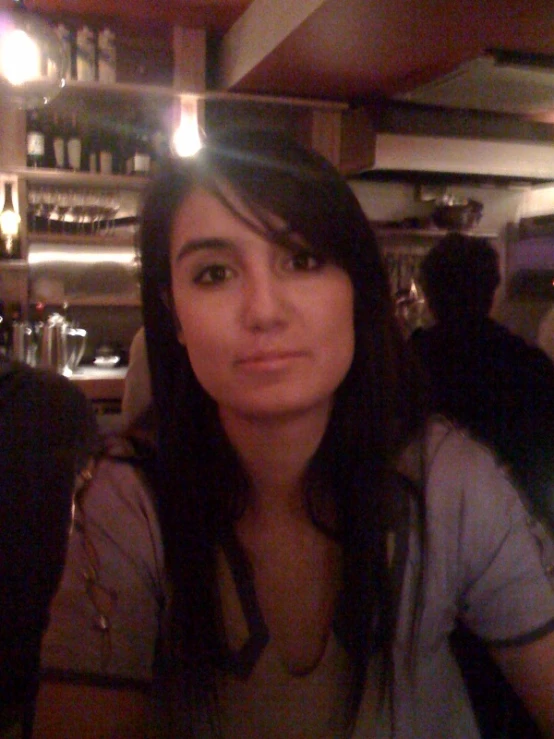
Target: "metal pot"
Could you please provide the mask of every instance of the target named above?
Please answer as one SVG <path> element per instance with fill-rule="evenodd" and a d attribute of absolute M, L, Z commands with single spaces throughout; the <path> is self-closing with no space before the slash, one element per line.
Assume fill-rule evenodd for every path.
<path fill-rule="evenodd" d="M 450 230 L 468 230 L 477 225 L 481 218 L 483 213 L 483 204 L 478 201 L 471 199 L 461 201 L 441 202 L 436 205 L 431 215 L 432 220 L 437 227 Z"/>
<path fill-rule="evenodd" d="M 71 376 L 77 367 L 84 353 L 87 334 L 86 330 L 74 328 L 61 314 L 54 313 L 50 315 L 40 330 L 38 358 L 37 363 L 41 366 L 50 368 L 67 376 Z"/>

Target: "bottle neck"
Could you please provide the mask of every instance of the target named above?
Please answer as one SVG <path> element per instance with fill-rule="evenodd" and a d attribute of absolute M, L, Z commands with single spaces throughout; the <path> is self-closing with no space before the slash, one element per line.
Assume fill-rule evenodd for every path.
<path fill-rule="evenodd" d="M 15 212 L 12 195 L 12 183 L 5 183 L 5 200 L 4 204 L 3 211 L 7 211 L 9 210 Z"/>

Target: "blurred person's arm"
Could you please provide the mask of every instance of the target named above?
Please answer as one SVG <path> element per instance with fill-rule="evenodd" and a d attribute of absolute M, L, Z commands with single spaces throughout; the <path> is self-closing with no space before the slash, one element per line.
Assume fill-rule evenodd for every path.
<path fill-rule="evenodd" d="M 430 612 L 437 613 L 437 599 L 446 595 L 464 626 L 483 642 L 545 736 L 554 738 L 554 540 L 540 520 L 533 516 L 525 498 L 512 484 L 507 472 L 485 446 L 471 441 L 466 433 L 459 433 L 452 426 L 437 424 L 427 470 L 427 515 L 432 523 L 428 529 L 428 580 L 433 588 L 426 596 Z M 433 633 L 431 623 L 425 633 Z M 472 673 L 471 680 L 481 677 Z M 444 602 L 438 612 L 444 613 Z M 495 698 L 490 697 L 493 708 Z"/>
<path fill-rule="evenodd" d="M 35 722 L 35 736 L 56 739 L 75 737 L 146 737 L 144 718 L 159 637 L 165 597 L 162 550 L 154 503 L 141 475 L 129 461 L 107 457 L 99 462 L 91 484 L 78 505 L 62 581 L 52 605 L 50 624 L 43 641 L 41 657 L 42 683 Z M 125 447 L 119 456 L 125 457 Z"/>

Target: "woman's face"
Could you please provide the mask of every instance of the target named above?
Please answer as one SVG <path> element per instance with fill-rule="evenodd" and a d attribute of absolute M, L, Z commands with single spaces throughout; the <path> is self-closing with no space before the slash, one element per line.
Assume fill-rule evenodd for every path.
<path fill-rule="evenodd" d="M 349 370 L 354 353 L 353 288 L 349 276 L 344 270 L 315 256 L 300 235 L 290 234 L 287 248 L 278 244 L 250 228 L 207 191 L 196 189 L 183 202 L 176 214 L 171 233 L 170 246 L 172 289 L 178 340 L 186 347 L 196 378 L 225 413 L 257 418 L 281 417 L 329 409 L 335 391 Z M 257 222 L 232 193 L 227 192 L 234 205 L 252 221 Z M 275 229 L 285 231 L 285 224 L 275 217 Z"/>

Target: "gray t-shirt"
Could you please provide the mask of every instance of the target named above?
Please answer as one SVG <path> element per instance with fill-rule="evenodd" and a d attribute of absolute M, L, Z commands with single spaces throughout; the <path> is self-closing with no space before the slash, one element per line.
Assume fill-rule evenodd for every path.
<path fill-rule="evenodd" d="M 421 557 L 415 529 L 411 534 L 403 582 L 399 628 L 395 650 L 395 736 L 401 739 L 439 737 L 471 739 L 479 735 L 457 664 L 450 650 L 448 638 L 458 617 L 487 642 L 499 645 L 535 639 L 554 628 L 554 592 L 550 577 L 554 563 L 554 545 L 542 526 L 530 517 L 506 476 L 486 449 L 439 421 L 431 426 L 427 441 L 426 496 L 428 534 L 421 619 L 414 644 L 411 640 L 414 587 Z M 53 608 L 52 621 L 43 646 L 43 666 L 48 670 L 114 679 L 150 681 L 163 612 L 165 586 L 159 528 L 152 499 L 139 474 L 129 465 L 107 460 L 102 462 L 84 502 L 88 538 L 93 541 L 99 561 L 98 574 L 103 588 L 115 598 L 109 621 L 110 654 L 106 655 L 106 634 L 83 576 L 91 557 L 85 553 L 81 528 L 74 529 L 65 575 Z M 341 736 L 339 716 L 348 681 L 348 659 L 332 634 L 322 661 L 311 674 L 301 678 L 285 674 L 269 642 L 247 681 L 226 677 L 221 687 L 225 735 L 234 739 L 272 739 L 295 735 L 329 739 Z M 354 739 L 390 737 L 389 721 L 376 708 L 377 667 L 370 676 Z M 228 602 L 240 608 L 232 577 L 221 578 Z M 408 659 L 411 644 L 414 649 L 411 670 Z"/>

